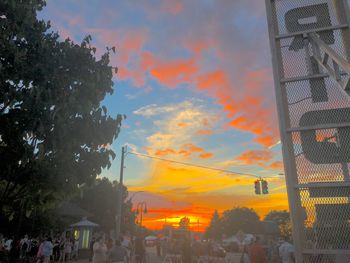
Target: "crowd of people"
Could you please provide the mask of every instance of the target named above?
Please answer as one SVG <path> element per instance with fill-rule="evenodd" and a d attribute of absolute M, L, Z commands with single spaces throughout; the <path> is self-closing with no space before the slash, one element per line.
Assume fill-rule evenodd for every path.
<path fill-rule="evenodd" d="M 90 245 L 90 260 L 93 263 L 146 263 L 152 263 L 147 260 L 147 256 L 144 239 L 142 237 L 138 237 L 130 238 L 132 237 L 116 239 L 108 238 L 101 234 L 98 238 L 92 238 Z"/>
<path fill-rule="evenodd" d="M 260 238 L 251 236 L 242 243 L 232 242 L 224 246 L 221 242 L 215 241 L 200 241 L 193 240 L 190 243 L 188 239 L 170 240 L 172 239 L 163 239 L 157 242 L 157 252 L 158 250 L 163 258 L 175 258 L 181 258 L 181 263 L 206 262 L 219 262 L 234 263 L 238 262 L 243 263 L 294 263 L 294 247 L 287 239 L 272 243 L 268 245 L 262 245 Z"/>
<path fill-rule="evenodd" d="M 30 263 L 63 262 L 67 262 L 78 259 L 78 241 L 76 240 L 68 234 L 64 234 L 53 238 L 48 235 L 43 237 L 30 237 L 26 235 L 22 238 L 17 240 L 12 237 L 5 237 L 0 233 L 0 262 L 20 262 Z"/>
<path fill-rule="evenodd" d="M 270 244 L 267 246 L 263 246 L 260 241 L 259 237 L 254 237 L 244 241 L 243 245 L 238 243 L 232 242 L 223 247 L 219 242 L 191 240 L 189 238 L 173 239 L 165 237 L 155 241 L 156 255 L 164 259 L 168 257 L 181 258 L 181 263 L 206 262 L 205 259 L 220 258 L 229 263 L 237 261 L 237 255 L 239 255 L 239 263 L 293 263 L 294 259 L 293 255 L 294 251 L 293 245 L 286 240 L 277 244 Z M 37 263 L 60 262 L 67 262 L 78 260 L 79 256 L 79 243 L 68 232 L 54 238 L 49 236 L 33 238 L 26 235 L 22 238 L 18 240 L 8 237 L 3 237 L 0 233 L 0 263 L 14 262 Z M 89 260 L 93 263 L 152 263 L 147 260 L 147 256 L 144 239 L 140 237 L 115 239 L 109 238 L 106 235 L 100 234 L 91 239 L 89 246 Z"/>

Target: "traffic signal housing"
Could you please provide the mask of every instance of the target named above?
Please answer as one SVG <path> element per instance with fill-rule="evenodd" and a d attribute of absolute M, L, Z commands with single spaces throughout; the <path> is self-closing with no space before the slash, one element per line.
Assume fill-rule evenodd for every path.
<path fill-rule="evenodd" d="M 269 194 L 268 187 L 268 182 L 266 180 L 262 180 L 261 182 L 262 188 L 262 193 L 265 194 Z"/>
<path fill-rule="evenodd" d="M 261 193 L 260 180 L 256 180 L 254 183 L 255 187 L 255 194 L 260 195 Z"/>

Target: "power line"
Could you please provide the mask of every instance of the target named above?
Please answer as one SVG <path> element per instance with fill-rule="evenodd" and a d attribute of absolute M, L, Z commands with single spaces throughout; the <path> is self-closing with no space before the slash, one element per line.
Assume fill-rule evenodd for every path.
<path fill-rule="evenodd" d="M 127 152 L 130 154 L 137 155 L 135 156 L 140 156 L 148 158 L 153 159 L 164 161 L 172 163 L 180 164 L 182 165 L 195 167 L 200 168 L 217 171 L 233 174 L 241 175 L 246 176 L 254 177 L 256 178 L 260 178 L 260 176 L 254 175 L 254 174 L 238 172 L 222 169 L 212 167 L 201 165 L 191 163 L 183 162 L 167 159 L 154 156 L 140 153 L 134 152 Z"/>

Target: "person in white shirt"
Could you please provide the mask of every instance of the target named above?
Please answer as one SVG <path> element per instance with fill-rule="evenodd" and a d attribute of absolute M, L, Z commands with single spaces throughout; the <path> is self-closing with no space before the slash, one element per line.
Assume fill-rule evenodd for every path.
<path fill-rule="evenodd" d="M 13 239 L 11 238 L 9 238 L 9 240 L 8 238 L 4 244 L 4 246 L 5 250 L 9 252 L 11 250 L 12 246 Z"/>
<path fill-rule="evenodd" d="M 286 238 L 282 243 L 279 248 L 279 254 L 282 259 L 282 263 L 293 263 L 295 262 L 294 255 L 294 247 L 291 243 L 290 244 Z"/>
<path fill-rule="evenodd" d="M 131 256 L 131 246 L 129 237 L 125 237 L 123 238 L 122 239 L 121 243 L 122 247 L 124 247 L 126 249 L 128 258 L 132 257 Z"/>

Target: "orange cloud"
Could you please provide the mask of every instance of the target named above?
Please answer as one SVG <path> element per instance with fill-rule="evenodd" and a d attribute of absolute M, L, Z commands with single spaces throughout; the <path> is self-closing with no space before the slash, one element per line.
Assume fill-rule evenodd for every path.
<path fill-rule="evenodd" d="M 198 130 L 194 135 L 198 136 L 211 135 L 213 134 L 213 131 L 211 130 Z"/>
<path fill-rule="evenodd" d="M 246 164 L 258 164 L 266 162 L 269 162 L 273 157 L 272 153 L 270 151 L 266 150 L 249 150 L 239 155 L 236 159 L 242 161 Z"/>
<path fill-rule="evenodd" d="M 276 142 L 276 138 L 271 136 L 261 136 L 263 137 L 258 137 L 254 139 L 254 141 L 259 143 L 267 147 L 274 145 Z"/>
<path fill-rule="evenodd" d="M 186 144 L 185 143 L 182 147 L 183 150 L 193 153 L 191 152 L 202 152 L 205 150 L 202 148 L 197 146 L 190 143 Z"/>
<path fill-rule="evenodd" d="M 193 80 L 193 76 L 198 72 L 198 68 L 195 63 L 195 59 L 179 59 L 181 60 L 176 60 L 168 62 L 161 62 L 150 70 L 150 74 L 155 78 L 162 84 L 169 87 L 173 88 L 181 84 L 185 83 L 189 83 Z"/>
<path fill-rule="evenodd" d="M 283 169 L 284 167 L 284 165 L 282 161 L 277 161 L 275 162 L 274 162 L 270 164 L 270 168 L 275 169 Z"/>
<path fill-rule="evenodd" d="M 204 152 L 206 151 L 202 148 L 190 143 L 181 146 L 179 150 L 177 150 L 170 148 L 163 149 L 159 149 L 153 152 L 154 155 L 157 156 L 176 155 L 180 155 L 186 157 L 190 157 L 194 153 L 201 153 L 197 156 L 203 159 L 210 158 L 214 156 L 214 154 L 209 152 Z M 151 148 L 147 148 L 147 151 L 150 152 Z"/>
<path fill-rule="evenodd" d="M 238 129 L 256 134 L 254 141 L 265 146 L 270 146 L 274 144 L 278 141 L 278 131 L 274 119 L 274 108 L 265 105 L 264 98 L 261 93 L 262 91 L 262 87 L 271 82 L 271 74 L 270 69 L 263 68 L 255 71 L 249 71 L 243 74 L 240 86 L 231 80 L 226 71 L 218 69 L 198 76 L 197 81 L 197 89 L 206 91 L 210 95 L 217 98 L 218 102 L 222 105 L 224 110 L 229 118 L 233 118 L 229 123 L 229 127 L 233 127 Z"/>
<path fill-rule="evenodd" d="M 173 149 L 169 148 L 162 150 L 158 150 L 153 154 L 156 156 L 165 156 L 171 154 L 177 154 L 177 151 Z"/>
<path fill-rule="evenodd" d="M 275 119 L 274 108 L 266 103 L 262 88 L 271 83 L 271 68 L 265 68 L 243 72 L 239 78 L 232 79 L 226 69 L 217 68 L 211 71 L 203 73 L 204 68 L 200 61 L 201 53 L 197 50 L 207 48 L 206 42 L 201 45 L 195 45 L 183 44 L 192 51 L 192 56 L 186 59 L 179 59 L 167 60 L 148 51 L 143 51 L 143 45 L 148 38 L 144 31 L 137 30 L 125 33 L 117 32 L 109 30 L 97 29 L 90 29 L 89 32 L 93 33 L 111 45 L 116 45 L 120 55 L 118 55 L 118 64 L 123 65 L 118 76 L 122 79 L 130 79 L 138 87 L 145 86 L 146 79 L 148 73 L 160 83 L 170 88 L 174 88 L 182 84 L 194 84 L 200 91 L 204 91 L 210 96 L 216 98 L 218 103 L 222 105 L 223 109 L 226 113 L 228 118 L 234 118 L 229 122 L 229 126 L 256 134 L 254 141 L 265 146 L 270 146 L 278 141 L 278 132 Z"/>
<path fill-rule="evenodd" d="M 216 70 L 207 74 L 199 76 L 198 79 L 198 88 L 204 90 L 202 89 L 206 89 L 214 87 L 218 87 L 227 86 L 229 82 L 224 71 L 220 70 Z"/>
<path fill-rule="evenodd" d="M 181 122 L 177 124 L 179 127 L 186 127 L 190 124 L 183 122 Z"/>
<path fill-rule="evenodd" d="M 211 158 L 215 155 L 214 154 L 210 152 L 205 152 L 207 153 L 203 153 L 199 155 L 199 157 L 204 159 Z"/>

